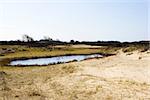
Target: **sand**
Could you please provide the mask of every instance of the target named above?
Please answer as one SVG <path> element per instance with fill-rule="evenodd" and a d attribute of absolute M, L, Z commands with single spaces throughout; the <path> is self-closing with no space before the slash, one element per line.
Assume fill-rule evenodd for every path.
<path fill-rule="evenodd" d="M 150 55 L 149 51 L 141 53 L 137 51 L 132 53 L 122 53 L 121 50 L 118 54 L 110 57 L 95 59 L 86 60 L 86 61 L 67 63 L 68 64 L 53 65 L 44 67 L 20 68 L 5 68 L 1 69 L 0 76 L 0 100 L 150 100 Z"/>

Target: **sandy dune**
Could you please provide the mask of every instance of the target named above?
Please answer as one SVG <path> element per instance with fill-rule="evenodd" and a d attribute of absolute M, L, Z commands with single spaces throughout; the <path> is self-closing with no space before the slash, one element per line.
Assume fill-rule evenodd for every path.
<path fill-rule="evenodd" d="M 9 69 L 5 68 L 0 70 L 2 70 L 0 74 L 1 78 L 0 84 L 0 100 L 26 100 L 28 97 L 28 100 L 150 100 L 150 53 L 148 52 L 141 53 L 137 52 L 125 54 L 121 52 L 117 54 L 117 55 L 105 58 L 99 59 L 93 59 L 80 62 L 76 62 L 45 67 L 25 68 L 13 68 Z"/>

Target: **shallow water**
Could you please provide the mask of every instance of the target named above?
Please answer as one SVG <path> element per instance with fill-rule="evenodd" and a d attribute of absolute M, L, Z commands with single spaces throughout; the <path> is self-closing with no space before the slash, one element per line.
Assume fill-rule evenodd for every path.
<path fill-rule="evenodd" d="M 93 54 L 89 55 L 78 55 L 64 56 L 53 57 L 47 58 L 40 58 L 34 59 L 22 60 L 18 60 L 10 62 L 10 65 L 46 65 L 51 64 L 64 63 L 76 60 L 77 61 L 85 60 L 85 59 L 98 57 L 102 57 L 102 55 L 98 54 Z"/>

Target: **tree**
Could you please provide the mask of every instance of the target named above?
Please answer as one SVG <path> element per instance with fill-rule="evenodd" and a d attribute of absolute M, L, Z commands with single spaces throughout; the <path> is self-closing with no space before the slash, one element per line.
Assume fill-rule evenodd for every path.
<path fill-rule="evenodd" d="M 24 34 L 26 35 L 23 35 L 23 41 L 27 42 L 31 42 L 35 40 L 34 39 L 28 35 Z"/>
<path fill-rule="evenodd" d="M 70 40 L 70 43 L 74 44 L 72 43 L 76 42 L 74 40 Z"/>

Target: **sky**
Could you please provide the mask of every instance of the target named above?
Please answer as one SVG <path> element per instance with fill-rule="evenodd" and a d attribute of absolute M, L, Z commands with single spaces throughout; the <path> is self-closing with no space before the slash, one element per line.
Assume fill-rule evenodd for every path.
<path fill-rule="evenodd" d="M 60 39 L 58 40 L 68 41 L 72 39 L 80 41 L 109 41 L 113 40 L 118 41 L 133 41 L 146 40 L 150 40 L 150 22 L 149 18 L 150 14 L 150 8 L 149 6 L 150 2 L 147 0 L 0 0 L 0 41 L 7 40 L 13 40 L 22 39 L 22 34 L 26 34 L 32 37 L 36 40 L 42 39 L 44 36 L 48 36 L 54 39 Z"/>

